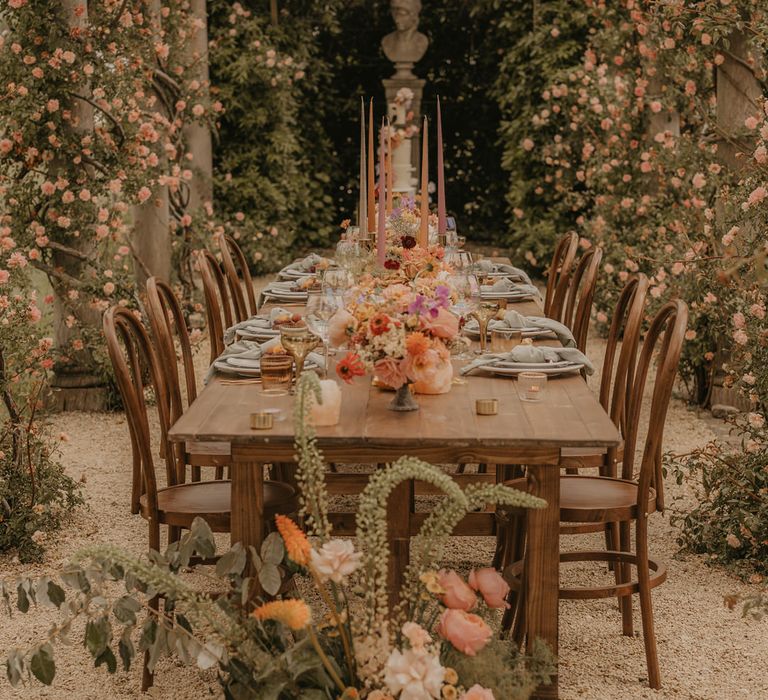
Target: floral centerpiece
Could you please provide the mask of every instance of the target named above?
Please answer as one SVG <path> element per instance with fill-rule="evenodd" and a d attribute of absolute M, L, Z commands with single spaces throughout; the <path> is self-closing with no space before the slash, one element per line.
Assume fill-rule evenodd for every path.
<path fill-rule="evenodd" d="M 386 279 L 394 283 L 401 281 L 413 280 L 418 277 L 438 275 L 442 271 L 450 271 L 445 261 L 445 252 L 444 247 L 434 244 L 424 247 L 417 244 L 417 235 L 422 220 L 413 198 L 404 197 L 400 199 L 398 206 L 386 220 L 387 242 L 384 266 L 388 273 Z M 437 223 L 437 216 L 430 214 L 430 225 L 434 227 Z"/>
<path fill-rule="evenodd" d="M 398 390 L 411 384 L 417 393 L 440 394 L 448 392 L 452 384 L 453 370 L 447 345 L 455 339 L 459 331 L 458 318 L 450 312 L 451 294 L 449 287 L 434 280 L 424 280 L 417 291 L 403 283 L 380 287 L 375 285 L 375 278 L 369 277 L 364 284 L 354 289 L 352 301 L 331 320 L 329 329 L 331 340 L 337 347 L 345 344 L 351 349 L 337 365 L 337 372 L 347 383 L 371 370 L 385 386 Z"/>
<path fill-rule="evenodd" d="M 410 456 L 374 472 L 360 497 L 357 515 L 357 543 L 333 536 L 328 514 L 327 467 L 307 420 L 312 398 L 322 401 L 318 377 L 309 371 L 300 377 L 295 407 L 297 469 L 302 519 L 308 534 L 287 517 L 276 516 L 277 531 L 267 537 L 258 553 L 236 544 L 218 560 L 208 585 L 217 584 L 215 593 L 199 591 L 181 574 L 194 556 L 210 561 L 216 553 L 215 537 L 204 520 L 197 518 L 180 541 L 143 559 L 112 545 L 92 545 L 78 553 L 58 578 L 0 580 L 0 600 L 10 612 L 11 600 L 22 614 L 36 610 L 36 605 L 58 608 L 62 618 L 39 643 L 26 650 L 9 649 L 6 664 L 8 680 L 17 687 L 30 675 L 50 686 L 56 677 L 53 642 L 69 640 L 76 618 L 85 620 L 84 647 L 98 665 L 115 674 L 119 660 L 126 671 L 143 651 L 149 672 L 164 655 L 207 669 L 218 665 L 218 679 L 227 698 L 374 700 L 526 700 L 538 684 L 548 682 L 554 671 L 551 654 L 541 645 L 531 645 L 528 657 L 521 654 L 514 643 L 497 632 L 499 611 L 507 606 L 508 586 L 498 572 L 486 566 L 473 570 L 467 578 L 437 565 L 451 532 L 466 513 L 492 503 L 515 507 L 543 507 L 543 500 L 499 484 L 470 485 L 463 491 L 447 473 Z M 390 607 L 387 583 L 388 560 L 386 506 L 394 488 L 412 478 L 430 483 L 446 495 L 441 507 L 431 512 L 412 542 L 412 555 L 397 605 Z M 256 580 L 269 599 L 255 595 Z M 138 615 L 143 608 L 150 614 L 142 622 Z M 162 609 L 153 596 L 163 596 Z"/>

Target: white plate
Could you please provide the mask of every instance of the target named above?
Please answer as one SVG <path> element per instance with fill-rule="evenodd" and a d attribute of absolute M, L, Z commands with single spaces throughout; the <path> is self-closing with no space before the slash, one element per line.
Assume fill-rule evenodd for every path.
<path fill-rule="evenodd" d="M 283 279 L 289 280 L 294 279 L 299 279 L 314 275 L 317 273 L 298 269 L 284 269 L 279 272 L 279 276 Z"/>
<path fill-rule="evenodd" d="M 536 338 L 555 335 L 551 330 L 532 326 L 516 330 L 521 330 L 524 337 Z M 464 332 L 469 336 L 476 339 L 480 338 L 479 327 L 476 321 L 473 323 L 467 323 L 464 327 Z M 488 336 L 490 337 L 492 328 L 488 328 Z"/>
<path fill-rule="evenodd" d="M 534 371 L 550 376 L 554 376 L 572 374 L 581 370 L 585 366 L 581 363 L 564 362 L 554 363 L 516 363 L 508 362 L 494 365 L 487 365 L 479 368 L 501 376 L 516 376 L 522 372 L 530 372 Z"/>
<path fill-rule="evenodd" d="M 514 291 L 516 290 L 496 292 L 488 290 L 481 290 L 481 298 L 486 300 L 501 299 L 505 299 L 509 301 L 519 301 L 533 299 L 535 295 L 533 293 Z"/>
<path fill-rule="evenodd" d="M 280 331 L 277 329 L 254 326 L 237 330 L 238 337 L 244 340 L 266 341 L 280 335 Z"/>
<path fill-rule="evenodd" d="M 246 377 L 260 377 L 260 366 L 250 367 L 245 367 L 235 366 L 227 361 L 235 358 L 230 357 L 223 360 L 218 360 L 214 361 L 214 369 L 224 374 Z M 308 358 L 305 364 L 305 369 L 318 369 L 317 363 Z M 251 359 L 247 361 L 253 362 Z"/>
<path fill-rule="evenodd" d="M 285 290 L 279 290 L 269 289 L 264 291 L 264 296 L 274 299 L 280 300 L 293 301 L 303 300 L 306 301 L 308 297 L 308 293 L 306 291 L 300 292 Z"/>

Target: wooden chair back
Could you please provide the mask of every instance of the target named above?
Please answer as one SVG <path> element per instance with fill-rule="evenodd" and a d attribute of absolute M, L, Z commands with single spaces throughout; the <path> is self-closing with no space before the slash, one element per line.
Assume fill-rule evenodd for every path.
<path fill-rule="evenodd" d="M 569 285 L 570 276 L 577 252 L 579 239 L 575 232 L 570 232 L 561 238 L 555 249 L 548 273 L 544 309 L 545 316 L 561 322 L 564 309 L 564 304 Z"/>
<path fill-rule="evenodd" d="M 584 252 L 571 274 L 566 297 L 565 308 L 561 321 L 572 330 L 577 346 L 582 352 L 586 352 L 587 339 L 596 284 L 603 253 L 601 248 L 590 248 Z"/>
<path fill-rule="evenodd" d="M 146 495 L 147 505 L 151 519 L 158 523 L 157 483 L 145 391 L 153 388 L 158 411 L 162 443 L 164 448 L 167 485 L 175 485 L 177 481 L 177 451 L 168 443 L 167 436 L 170 421 L 168 394 L 148 332 L 133 311 L 116 306 L 109 309 L 103 317 L 103 327 L 109 355 L 126 412 L 133 445 L 136 449 L 141 463 L 142 493 Z"/>
<path fill-rule="evenodd" d="M 166 384 L 170 394 L 172 411 L 171 418 L 172 423 L 197 397 L 197 386 L 190 337 L 181 305 L 178 299 L 169 285 L 153 276 L 148 279 L 146 284 L 147 296 L 146 310 L 161 368 L 167 372 Z M 186 391 L 186 406 L 183 402 L 180 389 L 179 360 L 183 371 Z"/>
<path fill-rule="evenodd" d="M 636 361 L 649 284 L 648 278 L 641 272 L 629 279 L 619 295 L 612 317 L 608 335 L 601 376 L 599 399 L 601 404 L 621 433 L 623 438 L 626 434 L 626 421 L 629 411 L 630 388 L 633 384 Z"/>
<path fill-rule="evenodd" d="M 653 319 L 643 341 L 632 384 L 621 478 L 628 479 L 638 478 L 638 509 L 641 516 L 646 512 L 651 488 L 656 491 L 656 509 L 664 511 L 663 480 L 661 458 L 664 426 L 688 321 L 688 307 L 682 300 L 673 300 L 664 305 Z M 640 415 L 644 402 L 644 393 L 653 360 L 657 353 L 656 368 L 651 396 L 649 421 L 638 473 L 635 468 L 635 455 L 640 424 Z"/>
<path fill-rule="evenodd" d="M 224 331 L 234 324 L 235 308 L 231 295 L 229 286 L 218 262 L 213 254 L 207 250 L 199 250 L 197 255 L 203 286 L 206 310 L 206 316 L 210 340 L 210 364 L 224 351 Z"/>
<path fill-rule="evenodd" d="M 258 313 L 257 301 L 246 257 L 237 242 L 230 235 L 224 234 L 218 237 L 218 244 L 221 254 L 223 266 L 235 310 L 237 322 L 244 321 Z"/>

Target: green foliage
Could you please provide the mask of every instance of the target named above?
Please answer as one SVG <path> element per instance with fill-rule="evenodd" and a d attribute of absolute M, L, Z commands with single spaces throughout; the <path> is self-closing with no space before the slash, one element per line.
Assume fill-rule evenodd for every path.
<path fill-rule="evenodd" d="M 447 645 L 441 656 L 441 660 L 445 666 L 455 669 L 467 688 L 477 684 L 492 690 L 494 698 L 503 698 L 507 700 L 523 700 L 529 697 L 536 687 L 549 681 L 556 672 L 556 666 L 550 653 L 542 642 L 536 640 L 529 655 L 522 655 L 514 647 L 504 640 L 491 640 L 488 645 L 478 652 L 476 656 L 470 658 Z"/>
<path fill-rule="evenodd" d="M 256 270 L 274 270 L 308 247 L 327 244 L 330 233 L 336 228 L 329 186 L 329 173 L 335 170 L 330 146 L 324 132 L 323 114 L 317 110 L 316 99 L 325 78 L 325 64 L 317 55 L 316 31 L 331 31 L 334 3 L 323 3 L 326 12 L 318 14 L 287 3 L 278 27 L 270 26 L 266 5 L 252 11 L 240 5 L 217 1 L 210 4 L 211 78 L 218 96 L 227 108 L 219 123 L 219 142 L 215 151 L 215 202 L 221 217 L 241 220 L 239 241 Z"/>
<path fill-rule="evenodd" d="M 73 509 L 82 503 L 79 486 L 64 471 L 61 465 L 54 459 L 50 449 L 34 431 L 24 430 L 16 433 L 15 438 L 7 432 L 0 443 L 0 552 L 16 551 L 22 561 L 38 561 L 43 554 L 43 544 L 47 535 L 59 529 Z"/>
<path fill-rule="evenodd" d="M 711 562 L 726 566 L 745 578 L 756 576 L 756 582 L 768 573 L 768 453 L 764 448 L 768 439 L 764 421 L 759 414 L 753 413 L 737 426 L 741 439 L 741 446 L 735 447 L 719 442 L 712 443 L 685 456 L 667 456 L 666 464 L 680 483 L 684 479 L 699 485 L 695 490 L 696 503 L 692 509 L 674 513 L 672 521 L 682 526 L 678 544 L 691 551 L 709 554 Z"/>

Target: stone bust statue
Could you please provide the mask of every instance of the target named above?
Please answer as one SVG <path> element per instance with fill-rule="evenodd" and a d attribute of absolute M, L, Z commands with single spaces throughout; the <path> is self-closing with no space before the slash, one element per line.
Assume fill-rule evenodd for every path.
<path fill-rule="evenodd" d="M 423 34 L 418 31 L 419 15 L 421 8 L 421 0 L 391 0 L 391 13 L 397 29 L 383 38 L 381 44 L 386 57 L 395 64 L 396 72 L 393 78 L 415 78 L 412 72 L 413 65 L 423 57 L 428 47 L 429 39 Z"/>

